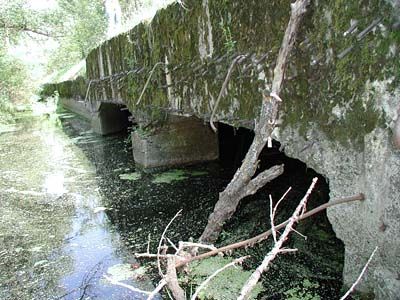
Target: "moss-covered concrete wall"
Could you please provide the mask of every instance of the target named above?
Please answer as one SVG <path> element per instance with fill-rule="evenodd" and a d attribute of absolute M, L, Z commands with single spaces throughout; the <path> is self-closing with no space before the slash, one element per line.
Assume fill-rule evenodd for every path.
<path fill-rule="evenodd" d="M 250 58 L 244 61 L 235 71 L 229 84 L 228 92 L 222 99 L 217 111 L 217 119 L 233 125 L 251 127 L 258 114 L 261 98 L 260 90 L 271 81 L 272 70 L 290 12 L 290 1 L 204 0 L 186 0 L 187 11 L 178 4 L 174 4 L 158 12 L 150 23 L 141 23 L 128 32 L 109 40 L 91 52 L 87 59 L 87 83 L 92 80 L 89 96 L 92 100 L 125 102 L 131 111 L 147 112 L 148 118 L 157 118 L 164 110 L 193 114 L 204 119 L 209 118 L 230 64 L 238 54 L 249 54 Z M 297 48 L 292 56 L 283 93 L 282 122 L 283 126 L 296 124 L 304 135 L 310 122 L 316 122 L 330 139 L 362 148 L 362 137 L 378 126 L 387 126 L 379 107 L 379 100 L 374 97 L 365 97 L 365 86 L 368 81 L 396 78 L 391 84 L 393 89 L 399 85 L 400 60 L 396 58 L 399 52 L 400 32 L 393 4 L 380 0 L 343 0 L 329 1 L 313 1 L 301 31 Z M 85 98 L 86 88 L 80 77 L 76 82 L 68 82 L 47 86 L 45 91 L 57 89 L 62 97 L 79 96 Z M 136 105 L 152 69 L 158 62 L 167 63 L 156 67 L 139 105 Z M 379 23 L 363 36 L 359 34 L 375 21 Z M 354 31 L 346 34 L 355 22 Z"/>
<path fill-rule="evenodd" d="M 82 77 L 78 77 L 74 80 L 71 80 L 58 83 L 53 83 L 45 84 L 41 92 L 40 93 L 41 97 L 52 96 L 56 91 L 62 98 L 68 98 L 80 100 L 84 100 L 85 98 L 87 87 L 87 81 Z"/>
<path fill-rule="evenodd" d="M 87 79 L 95 79 L 132 70 L 130 74 L 111 84 L 109 79 L 94 84 L 89 97 L 97 99 L 122 99 L 132 111 L 147 111 L 157 117 L 156 111 L 170 108 L 207 119 L 210 115 L 228 69 L 234 57 L 240 54 L 250 54 L 252 58 L 244 61 L 233 74 L 227 95 L 223 98 L 217 111 L 217 119 L 236 125 L 252 126 L 252 122 L 257 116 L 261 99 L 260 90 L 270 81 L 273 67 L 290 12 L 290 1 L 254 1 L 193 0 L 186 2 L 190 10 L 184 10 L 178 3 L 158 12 L 151 23 L 142 23 L 131 30 L 108 41 L 90 53 L 87 59 Z M 358 147 L 362 147 L 362 137 L 377 126 L 385 126 L 382 113 L 377 106 L 378 99 L 365 96 L 365 84 L 369 81 L 394 77 L 393 87 L 398 85 L 400 63 L 397 58 L 400 35 L 391 4 L 379 0 L 359 1 L 336 1 L 313 1 L 300 34 L 298 46 L 292 56 L 285 85 L 282 120 L 284 125 L 297 125 L 304 134 L 309 122 L 317 122 L 329 138 Z M 159 62 L 169 64 L 157 66 L 139 105 L 136 105 L 151 70 Z M 375 21 L 379 23 L 363 36 L 359 34 Z M 353 33 L 345 34 L 356 21 Z M 266 54 L 266 59 L 256 64 Z"/>

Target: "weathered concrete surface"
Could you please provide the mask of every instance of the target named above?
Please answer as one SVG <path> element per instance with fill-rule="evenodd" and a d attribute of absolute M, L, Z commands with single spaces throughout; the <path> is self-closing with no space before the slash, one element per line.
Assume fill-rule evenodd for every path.
<path fill-rule="evenodd" d="M 346 284 L 351 285 L 359 274 L 363 265 L 376 246 L 380 247 L 371 266 L 360 287 L 366 291 L 373 291 L 377 299 L 400 299 L 400 241 L 399 237 L 400 229 L 400 151 L 395 148 L 392 139 L 393 133 L 389 130 L 377 128 L 363 137 L 363 152 L 328 139 L 324 133 L 311 123 L 305 137 L 299 134 L 299 130 L 288 126 L 283 130 L 277 133 L 277 137 L 285 146 L 285 150 L 288 154 L 301 160 L 321 174 L 325 175 L 329 182 L 332 198 L 348 196 L 362 191 L 366 196 L 366 201 L 332 208 L 328 209 L 328 216 L 338 237 L 345 243 L 345 259 L 344 280 Z M 396 120 L 399 116 L 398 108 L 400 100 L 400 89 L 393 94 L 387 92 L 388 81 L 368 83 L 366 89 L 373 88 L 380 98 L 380 112 L 384 117 L 388 127 L 393 128 Z M 347 112 L 345 108 L 342 113 L 344 118 Z"/>
<path fill-rule="evenodd" d="M 96 102 L 92 103 L 92 102 L 77 101 L 77 100 L 69 98 L 60 98 L 60 104 L 65 108 L 83 117 L 89 121 L 94 132 L 102 135 L 106 135 L 122 131 L 128 127 L 128 111 L 121 111 L 121 106 L 115 104 Z"/>
<path fill-rule="evenodd" d="M 100 103 L 93 103 L 81 101 L 77 101 L 76 99 L 68 98 L 60 98 L 59 100 L 59 104 L 64 108 L 73 112 L 79 115 L 89 121 L 91 121 L 93 116 L 93 112 L 98 110 L 100 106 Z"/>
<path fill-rule="evenodd" d="M 206 161 L 214 160 L 218 158 L 218 144 L 217 135 L 207 126 L 200 120 L 196 118 L 180 117 L 175 117 L 171 116 L 161 127 L 153 128 L 151 132 L 146 132 L 140 129 L 133 132 L 132 137 L 133 153 L 135 162 L 138 166 L 149 169 L 154 168 L 164 168 L 169 166 L 191 164 Z"/>

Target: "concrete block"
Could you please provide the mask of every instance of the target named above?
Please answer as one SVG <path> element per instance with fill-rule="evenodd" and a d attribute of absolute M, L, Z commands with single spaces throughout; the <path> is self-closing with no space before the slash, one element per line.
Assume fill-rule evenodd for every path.
<path fill-rule="evenodd" d="M 167 167 L 192 164 L 217 159 L 219 154 L 217 136 L 210 128 L 197 118 L 191 117 L 171 117 L 166 123 L 159 127 L 148 133 L 137 130 L 132 133 L 133 154 L 135 162 L 138 166 L 146 169 Z"/>

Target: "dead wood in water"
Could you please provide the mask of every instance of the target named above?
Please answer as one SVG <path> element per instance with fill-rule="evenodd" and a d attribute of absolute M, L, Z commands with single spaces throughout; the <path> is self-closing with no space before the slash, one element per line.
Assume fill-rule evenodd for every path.
<path fill-rule="evenodd" d="M 229 252 L 236 249 L 250 247 L 267 239 L 272 233 L 272 229 L 270 229 L 254 237 L 241 241 L 218 248 L 212 250 L 180 261 L 178 262 L 177 267 L 180 267 L 189 263 L 195 261 L 207 258 L 222 253 Z M 317 207 L 301 215 L 298 221 L 305 219 L 314 215 L 330 207 L 346 203 L 357 201 L 361 201 L 365 200 L 365 195 L 361 193 L 356 195 L 332 200 Z M 274 226 L 274 230 L 276 231 L 283 228 L 287 225 L 288 221 L 287 219 L 286 221 Z M 142 257 L 144 256 L 136 255 L 138 257 Z"/>
<path fill-rule="evenodd" d="M 272 226 L 271 228 L 274 239 L 274 246 L 267 254 L 264 258 L 262 262 L 257 268 L 251 275 L 248 279 L 245 284 L 242 288 L 240 295 L 237 299 L 240 300 L 245 300 L 249 298 L 251 292 L 254 288 L 260 279 L 262 274 L 270 268 L 271 262 L 275 259 L 278 254 L 285 252 L 290 252 L 297 251 L 297 249 L 284 249 L 283 246 L 292 231 L 295 229 L 293 228 L 300 218 L 305 212 L 308 199 L 316 184 L 319 178 L 315 177 L 312 182 L 306 194 L 300 202 L 296 208 L 292 215 L 288 220 L 283 233 L 282 233 L 277 241 L 275 227 L 273 224 L 275 219 L 271 219 Z M 286 195 L 286 193 L 271 211 L 275 212 L 278 206 L 280 201 L 283 200 Z M 273 217 L 275 213 L 271 213 L 271 217 Z M 272 198 L 271 200 L 271 209 L 272 207 Z"/>
<path fill-rule="evenodd" d="M 278 114 L 279 104 L 282 101 L 279 95 L 281 91 L 286 67 L 297 36 L 298 29 L 303 16 L 309 3 L 309 0 L 298 0 L 291 5 L 291 15 L 279 52 L 273 77 L 271 93 L 268 95 L 264 93 L 260 114 L 255 125 L 255 136 L 253 141 L 240 168 L 236 172 L 233 178 L 224 191 L 219 194 L 219 199 L 214 208 L 213 213 L 209 216 L 208 223 L 200 238 L 200 242 L 205 243 L 214 243 L 217 239 L 225 222 L 230 218 L 236 210 L 241 199 L 256 192 L 267 183 L 283 173 L 283 165 L 273 167 L 261 173 L 253 178 L 258 166 L 258 158 L 266 143 L 271 141 L 271 137 Z"/>

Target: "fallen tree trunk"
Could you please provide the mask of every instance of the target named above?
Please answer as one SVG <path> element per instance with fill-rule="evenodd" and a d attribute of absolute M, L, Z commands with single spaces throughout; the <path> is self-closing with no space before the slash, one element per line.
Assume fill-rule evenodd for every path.
<path fill-rule="evenodd" d="M 279 103 L 282 101 L 279 95 L 281 91 L 285 71 L 288 61 L 289 55 L 293 48 L 296 38 L 299 25 L 309 3 L 309 0 L 298 0 L 290 6 L 292 6 L 292 12 L 289 20 L 278 56 L 273 78 L 271 91 L 269 95 L 264 93 L 260 114 L 255 125 L 255 136 L 253 141 L 240 168 L 236 172 L 233 178 L 224 191 L 219 194 L 219 199 L 214 208 L 213 213 L 209 216 L 208 223 L 200 238 L 200 242 L 205 243 L 214 243 L 217 239 L 225 222 L 230 218 L 236 210 L 240 200 L 249 195 L 253 194 L 268 182 L 274 179 L 283 173 L 283 165 L 273 167 L 261 173 L 253 178 L 258 166 L 258 158 L 266 143 L 271 140 L 271 136 L 274 129 L 276 120 L 278 115 Z"/>

